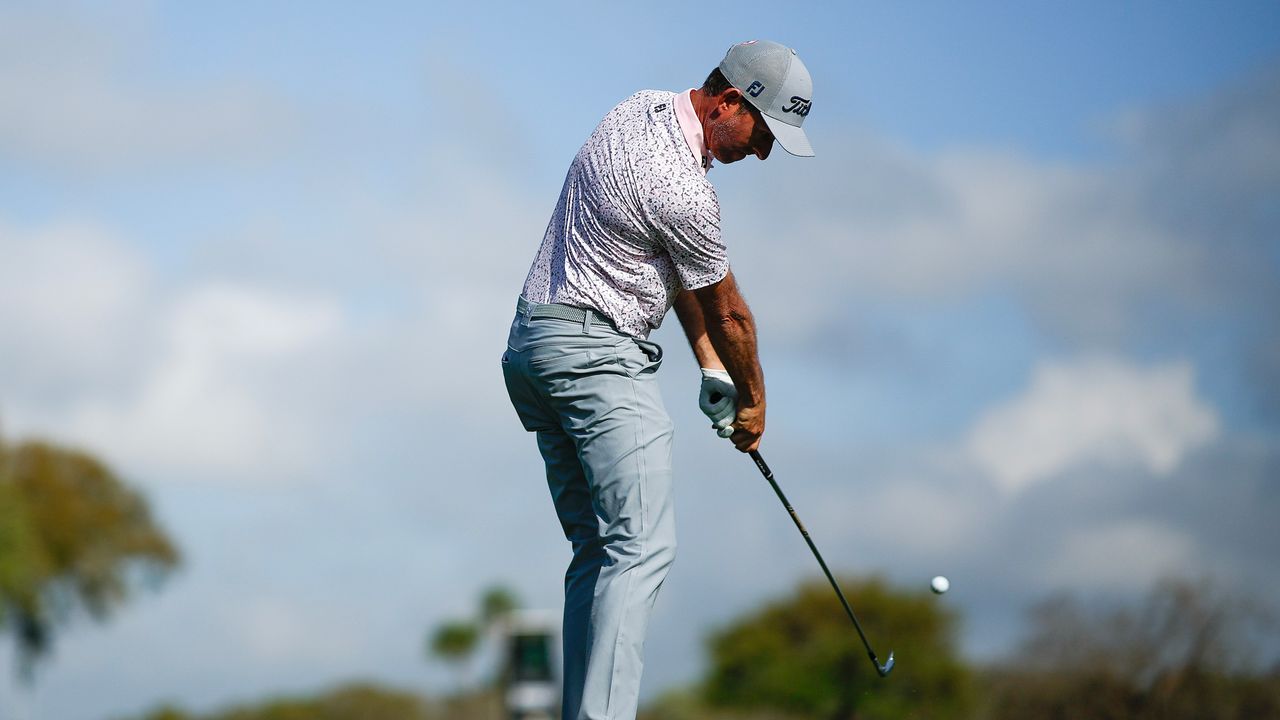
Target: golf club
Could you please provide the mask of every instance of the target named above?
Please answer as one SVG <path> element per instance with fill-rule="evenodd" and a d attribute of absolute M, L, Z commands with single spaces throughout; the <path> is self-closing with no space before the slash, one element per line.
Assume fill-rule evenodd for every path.
<path fill-rule="evenodd" d="M 871 661 L 880 677 L 886 677 L 894 666 L 895 661 L 892 650 L 883 666 L 880 664 L 847 600 L 800 519 L 776 481 L 772 472 L 758 451 L 753 450 L 749 454 L 781 501 L 812 551 L 858 633 Z"/>

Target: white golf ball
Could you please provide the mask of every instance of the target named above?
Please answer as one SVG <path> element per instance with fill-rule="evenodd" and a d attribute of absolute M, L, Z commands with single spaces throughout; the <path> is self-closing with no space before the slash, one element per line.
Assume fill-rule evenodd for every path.
<path fill-rule="evenodd" d="M 948 591 L 950 583 L 946 577 L 942 576 L 936 576 L 931 580 L 930 584 L 932 591 L 936 594 L 942 594 Z"/>

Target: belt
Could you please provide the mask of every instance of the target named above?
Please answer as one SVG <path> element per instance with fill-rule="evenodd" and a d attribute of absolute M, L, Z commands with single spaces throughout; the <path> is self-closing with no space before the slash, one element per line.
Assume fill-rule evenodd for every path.
<path fill-rule="evenodd" d="M 550 304 L 532 303 L 521 297 L 518 301 L 518 313 L 527 314 L 530 319 L 539 318 L 550 318 L 571 321 L 585 325 L 592 323 L 613 327 L 613 321 L 592 308 L 585 308 L 561 304 Z"/>

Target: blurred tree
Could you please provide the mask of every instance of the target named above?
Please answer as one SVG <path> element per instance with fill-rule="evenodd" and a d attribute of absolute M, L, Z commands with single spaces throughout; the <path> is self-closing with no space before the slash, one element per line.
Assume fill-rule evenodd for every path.
<path fill-rule="evenodd" d="M 155 710 L 149 713 L 145 716 L 145 720 L 194 720 L 193 716 L 189 715 L 177 707 L 166 705 Z"/>
<path fill-rule="evenodd" d="M 472 621 L 447 621 L 438 626 L 431 636 L 429 646 L 430 653 L 457 669 L 460 690 L 466 666 L 477 648 L 481 629 Z"/>
<path fill-rule="evenodd" d="M 508 615 L 519 607 L 520 602 L 517 595 L 510 589 L 504 586 L 493 586 L 486 590 L 482 595 L 480 603 L 480 618 L 483 625 L 487 628 L 491 628 L 498 624 Z"/>
<path fill-rule="evenodd" d="M 478 616 L 476 620 L 456 620 L 443 623 L 434 630 L 428 639 L 428 649 L 430 654 L 454 666 L 457 671 L 459 691 L 464 684 L 465 670 L 481 645 L 482 635 L 488 634 L 490 643 L 500 643 L 505 639 L 497 632 L 511 612 L 519 608 L 520 602 L 516 593 L 506 586 L 494 585 L 485 590 L 479 599 Z M 493 676 L 493 682 L 498 682 L 501 677 L 502 667 Z"/>
<path fill-rule="evenodd" d="M 4 449 L 0 444 L 0 600 L 0 628 L 16 627 L 19 634 L 35 631 L 21 628 L 22 617 L 14 607 L 16 599 L 29 597 L 32 588 L 38 587 L 40 579 L 48 574 L 48 559 L 40 550 L 38 538 L 18 488 L 11 478 L 12 474 L 5 460 Z M 30 605 L 30 601 L 23 601 L 23 605 Z"/>
<path fill-rule="evenodd" d="M 824 579 L 802 585 L 795 594 L 714 634 L 710 641 L 711 668 L 705 684 L 705 697 L 713 706 L 790 713 L 801 717 L 846 720 L 854 718 L 945 718 L 966 716 L 971 704 L 968 677 L 954 650 L 955 617 L 942 609 L 936 599 L 926 592 L 893 591 L 878 579 L 864 581 L 844 580 L 841 585 L 883 661 L 893 649 L 900 662 L 888 679 L 879 678 L 867 658 L 866 652 L 829 584 Z"/>
<path fill-rule="evenodd" d="M 480 716 L 475 714 L 447 716 L 437 711 L 423 698 L 410 693 L 368 684 L 356 684 L 337 688 L 309 697 L 294 697 L 270 699 L 254 705 L 245 705 L 206 715 L 194 716 L 172 706 L 161 707 L 143 716 L 141 720 L 446 720 L 480 720 Z"/>
<path fill-rule="evenodd" d="M 665 693 L 642 707 L 636 720 L 810 720 L 810 716 L 801 716 L 768 709 L 753 709 L 710 707 L 702 693 L 696 688 L 684 688 Z"/>
<path fill-rule="evenodd" d="M 1156 584 L 1142 600 L 1131 605 L 1089 606 L 1067 594 L 1055 595 L 1030 609 L 1030 633 L 1010 663 L 993 674 L 991 718 L 1053 717 L 1058 718 L 1136 718 L 1199 719 L 1280 717 L 1280 680 L 1274 667 L 1268 674 L 1261 671 L 1254 640 L 1272 628 L 1272 615 L 1256 601 L 1226 594 L 1206 582 L 1167 579 Z"/>
<path fill-rule="evenodd" d="M 157 582 L 178 565 L 179 555 L 169 538 L 154 524 L 145 500 L 122 483 L 103 463 L 82 452 L 42 442 L 28 442 L 10 447 L 0 439 L 0 629 L 14 633 L 24 674 L 30 671 L 33 661 L 49 648 L 55 626 L 69 620 L 74 609 L 82 609 L 95 619 L 104 621 L 113 609 L 127 600 L 132 581 Z"/>

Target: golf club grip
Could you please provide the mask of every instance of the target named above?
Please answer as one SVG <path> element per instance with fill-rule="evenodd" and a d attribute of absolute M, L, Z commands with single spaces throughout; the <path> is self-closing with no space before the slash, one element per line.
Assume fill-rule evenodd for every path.
<path fill-rule="evenodd" d="M 808 545 L 854 626 L 874 666 L 881 677 L 886 676 L 893 666 L 893 652 L 890 653 L 888 662 L 882 666 L 879 662 L 846 598 L 815 544 L 797 514 L 773 476 L 772 472 L 758 450 L 751 450 L 749 454 L 786 509 Z"/>

